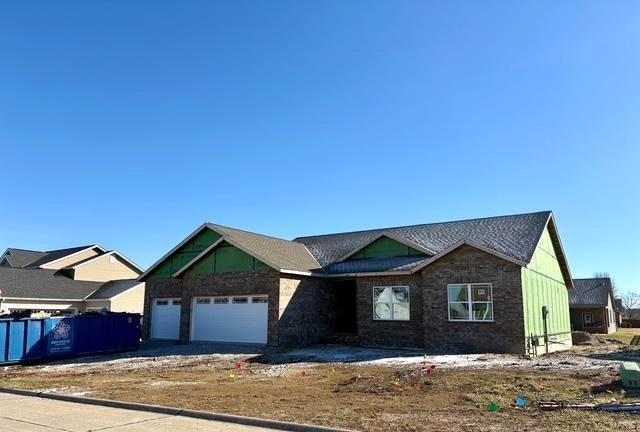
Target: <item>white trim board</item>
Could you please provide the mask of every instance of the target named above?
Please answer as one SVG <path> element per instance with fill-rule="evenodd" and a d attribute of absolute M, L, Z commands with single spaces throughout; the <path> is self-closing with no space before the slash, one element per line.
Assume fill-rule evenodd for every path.
<path fill-rule="evenodd" d="M 68 258 L 92 249 L 96 248 L 100 249 L 103 253 L 106 253 L 106 250 L 99 245 L 95 244 L 86 248 L 70 254 L 66 255 L 62 257 L 45 263 L 39 266 L 39 268 L 46 269 L 47 267 L 48 266 L 52 264 Z"/>

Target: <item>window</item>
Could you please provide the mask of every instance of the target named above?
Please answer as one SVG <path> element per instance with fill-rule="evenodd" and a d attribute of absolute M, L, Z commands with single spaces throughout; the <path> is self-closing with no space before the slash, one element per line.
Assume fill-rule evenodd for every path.
<path fill-rule="evenodd" d="M 478 283 L 476 284 L 451 284 L 447 286 L 448 290 L 448 299 L 449 321 L 493 321 L 493 311 L 492 284 Z"/>
<path fill-rule="evenodd" d="M 167 300 L 157 300 L 156 303 L 157 306 L 165 306 L 169 304 L 169 301 Z"/>
<path fill-rule="evenodd" d="M 229 302 L 229 301 L 228 297 L 217 297 L 215 298 L 214 299 L 214 304 L 228 304 Z"/>
<path fill-rule="evenodd" d="M 373 287 L 373 320 L 409 320 L 410 316 L 409 287 L 405 286 L 396 286 L 392 287 Z"/>
<path fill-rule="evenodd" d="M 583 315 L 583 325 L 589 325 L 593 324 L 593 313 L 589 312 L 584 312 Z"/>
<path fill-rule="evenodd" d="M 198 304 L 210 304 L 210 299 L 208 298 L 200 298 L 196 300 L 197 305 Z"/>
<path fill-rule="evenodd" d="M 268 303 L 268 297 L 266 296 L 256 296 L 252 297 L 252 303 Z"/>
<path fill-rule="evenodd" d="M 181 305 L 181 300 L 173 300 L 172 303 L 174 305 Z"/>
<path fill-rule="evenodd" d="M 235 304 L 243 304 L 248 303 L 248 297 L 233 297 L 232 302 Z"/>

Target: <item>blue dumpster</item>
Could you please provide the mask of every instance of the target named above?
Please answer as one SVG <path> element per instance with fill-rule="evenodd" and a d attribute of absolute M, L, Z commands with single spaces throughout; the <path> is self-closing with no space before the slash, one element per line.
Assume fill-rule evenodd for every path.
<path fill-rule="evenodd" d="M 81 356 L 135 350 L 139 348 L 140 340 L 140 314 L 123 313 L 121 314 L 93 315 L 82 315 L 62 318 L 24 319 L 15 320 L 7 319 L 0 319 L 0 364 L 22 363 L 46 361 L 64 357 Z"/>

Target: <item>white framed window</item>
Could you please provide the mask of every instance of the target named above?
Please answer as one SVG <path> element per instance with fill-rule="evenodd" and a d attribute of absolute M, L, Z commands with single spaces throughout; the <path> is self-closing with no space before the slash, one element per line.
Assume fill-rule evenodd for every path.
<path fill-rule="evenodd" d="M 217 297 L 215 298 L 214 299 L 214 304 L 228 304 L 229 302 L 229 301 L 228 297 Z"/>
<path fill-rule="evenodd" d="M 409 286 L 388 286 L 384 287 L 373 287 L 373 320 L 383 320 L 406 321 L 410 320 L 410 311 Z"/>
<path fill-rule="evenodd" d="M 448 301 L 448 313 L 449 321 L 469 321 L 490 322 L 494 320 L 493 307 L 492 284 L 488 283 L 475 283 L 471 284 L 451 284 L 447 285 Z"/>
<path fill-rule="evenodd" d="M 583 312 L 583 325 L 589 325 L 593 324 L 593 313 L 591 312 Z"/>
<path fill-rule="evenodd" d="M 248 297 L 233 297 L 232 302 L 235 304 L 244 304 L 248 303 Z"/>
<path fill-rule="evenodd" d="M 196 300 L 196 304 L 209 304 L 211 303 L 210 298 L 200 298 Z"/>
<path fill-rule="evenodd" d="M 172 303 L 174 305 L 181 305 L 181 300 L 173 300 Z"/>

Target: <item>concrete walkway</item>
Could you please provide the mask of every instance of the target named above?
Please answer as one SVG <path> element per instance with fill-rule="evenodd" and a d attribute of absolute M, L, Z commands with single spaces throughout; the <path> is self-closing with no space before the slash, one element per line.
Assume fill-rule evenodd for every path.
<path fill-rule="evenodd" d="M 53 431 L 76 432 L 102 431 L 125 432 L 174 432 L 178 431 L 201 432 L 266 432 L 275 430 L 271 429 L 229 423 L 147 412 L 52 400 L 33 397 L 0 393 L 0 432 L 38 432 Z"/>

